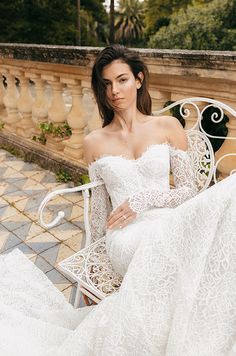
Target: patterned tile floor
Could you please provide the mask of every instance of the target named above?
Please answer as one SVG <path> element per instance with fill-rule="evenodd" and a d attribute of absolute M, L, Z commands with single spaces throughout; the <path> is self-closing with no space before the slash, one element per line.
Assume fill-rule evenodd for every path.
<path fill-rule="evenodd" d="M 75 297 L 76 285 L 67 277 L 62 274 L 57 268 L 57 264 L 63 259 L 71 255 L 82 247 L 84 235 L 83 230 L 83 199 L 81 194 L 77 193 L 62 196 L 58 196 L 48 203 L 44 216 L 46 222 L 51 220 L 60 209 L 66 212 L 65 218 L 61 220 L 57 226 L 48 230 L 41 227 L 38 220 L 38 208 L 41 202 L 47 193 L 53 190 L 70 186 L 67 184 L 63 184 L 56 182 L 56 177 L 54 173 L 43 169 L 36 164 L 26 163 L 7 152 L 0 149 L 0 254 L 7 253 L 16 248 L 20 249 L 28 258 L 34 262 L 37 267 L 41 269 L 54 284 L 65 296 L 68 301 L 73 303 Z"/>

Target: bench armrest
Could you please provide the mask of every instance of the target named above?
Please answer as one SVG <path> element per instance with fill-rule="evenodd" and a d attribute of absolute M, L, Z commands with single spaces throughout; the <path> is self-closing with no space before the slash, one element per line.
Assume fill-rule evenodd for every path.
<path fill-rule="evenodd" d="M 105 184 L 102 180 L 97 180 L 99 181 L 96 181 L 79 186 L 72 188 L 59 189 L 49 193 L 46 196 L 41 203 L 38 211 L 39 215 L 39 221 L 42 226 L 48 229 L 55 226 L 65 215 L 64 211 L 59 211 L 55 219 L 49 223 L 45 223 L 43 219 L 43 211 L 48 202 L 53 198 L 58 195 L 77 192 L 82 192 L 84 199 L 84 207 L 85 213 L 84 211 L 85 221 L 85 231 L 87 228 L 90 233 L 89 224 L 88 214 L 89 210 L 89 189 Z M 87 236 L 87 232 L 86 230 L 86 234 Z"/>

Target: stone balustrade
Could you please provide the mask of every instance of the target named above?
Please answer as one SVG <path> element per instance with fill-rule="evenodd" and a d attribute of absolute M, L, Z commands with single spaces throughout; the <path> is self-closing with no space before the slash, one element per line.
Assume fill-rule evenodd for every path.
<path fill-rule="evenodd" d="M 66 160 L 72 161 L 84 168 L 82 144 L 83 136 L 90 131 L 101 126 L 98 110 L 93 97 L 90 84 L 93 61 L 100 49 L 96 48 L 8 44 L 0 44 L 0 72 L 5 81 L 0 81 L 0 122 L 4 123 L 4 128 L 0 133 L 2 135 L 7 134 L 11 136 L 11 140 L 17 142 L 18 138 L 32 149 L 40 146 L 39 142 L 32 141 L 32 137 L 40 134 L 39 123 L 52 122 L 55 127 L 67 121 L 72 131 L 71 137 L 48 136 L 46 144 L 42 149 Z M 138 51 L 148 66 L 150 73 L 150 92 L 153 102 L 153 111 L 161 110 L 167 101 L 174 101 L 189 97 L 207 97 L 221 101 L 236 109 L 236 52 L 218 52 L 138 49 Z M 226 139 L 220 150 L 216 153 L 217 159 L 230 150 L 236 152 L 236 141 Z M 227 174 L 233 166 L 236 167 L 236 158 L 232 157 L 226 163 L 222 161 L 218 168 L 223 175 Z M 228 135 L 236 137 L 236 119 L 229 114 Z M 186 120 L 186 128 L 192 127 L 196 119 L 196 112 L 190 107 L 191 113 Z"/>

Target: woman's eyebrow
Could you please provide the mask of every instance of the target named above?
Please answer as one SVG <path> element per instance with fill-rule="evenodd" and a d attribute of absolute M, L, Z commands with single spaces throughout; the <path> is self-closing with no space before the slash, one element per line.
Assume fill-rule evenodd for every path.
<path fill-rule="evenodd" d="M 121 74 L 120 74 L 115 78 L 118 79 L 124 75 L 128 75 L 128 73 L 123 73 Z M 105 78 L 103 78 L 104 81 L 109 82 L 110 82 L 110 80 Z"/>
<path fill-rule="evenodd" d="M 127 75 L 129 73 L 123 73 L 119 75 L 115 78 L 117 79 L 124 75 Z"/>

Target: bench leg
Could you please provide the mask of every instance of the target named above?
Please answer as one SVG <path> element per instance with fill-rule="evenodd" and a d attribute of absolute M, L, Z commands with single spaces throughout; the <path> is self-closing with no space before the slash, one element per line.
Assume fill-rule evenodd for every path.
<path fill-rule="evenodd" d="M 97 305 L 97 303 L 95 302 L 86 295 L 82 293 L 83 298 L 86 305 L 86 306 Z"/>
<path fill-rule="evenodd" d="M 78 283 L 77 285 L 76 294 L 74 304 L 74 308 L 78 308 L 79 306 L 80 301 L 81 297 L 80 285 Z"/>

